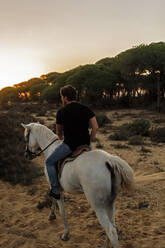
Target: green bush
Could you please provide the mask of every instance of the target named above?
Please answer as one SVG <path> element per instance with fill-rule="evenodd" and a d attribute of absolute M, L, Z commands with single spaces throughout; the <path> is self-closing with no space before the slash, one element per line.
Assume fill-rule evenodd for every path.
<path fill-rule="evenodd" d="M 127 130 L 128 130 L 128 131 L 130 135 L 131 136 L 136 135 L 149 136 L 150 122 L 147 120 L 141 119 L 137 119 L 135 120 L 131 123 L 124 124 L 123 128 Z"/>
<path fill-rule="evenodd" d="M 156 128 L 152 130 L 151 129 L 150 136 L 152 141 L 156 142 L 160 142 L 164 143 L 165 141 L 165 128 L 163 127 L 159 128 Z"/>
<path fill-rule="evenodd" d="M 119 130 L 112 135 L 109 136 L 110 139 L 115 140 L 127 140 L 131 137 L 136 135 L 147 136 L 149 135 L 150 131 L 149 132 L 150 126 L 150 122 L 148 120 L 138 119 L 130 123 L 127 123 L 119 127 Z"/>
<path fill-rule="evenodd" d="M 9 106 L 7 107 L 9 108 L 1 108 L 4 110 L 9 110 L 9 114 L 13 112 L 16 114 L 16 112 L 19 113 L 27 113 L 25 114 L 30 116 L 33 113 L 37 113 L 42 110 L 43 112 L 44 110 L 46 114 L 47 109 L 49 109 L 49 105 L 48 104 L 46 105 L 47 104 L 37 103 L 28 102 L 26 103 L 14 103 Z"/>
<path fill-rule="evenodd" d="M 41 170 L 29 161 L 24 158 L 25 144 L 23 135 L 24 131 L 20 124 L 22 122 L 27 123 L 36 121 L 35 119 L 24 113 L 19 113 L 13 110 L 6 113 L 7 114 L 1 113 L 0 116 L 0 141 L 1 139 L 0 146 L 0 179 L 7 181 L 13 184 L 17 184 L 18 183 L 26 185 L 33 183 L 33 179 L 41 175 Z"/>

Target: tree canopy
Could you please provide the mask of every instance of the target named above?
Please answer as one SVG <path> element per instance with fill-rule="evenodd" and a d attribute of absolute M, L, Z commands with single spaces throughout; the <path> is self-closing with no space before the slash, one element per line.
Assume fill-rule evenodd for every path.
<path fill-rule="evenodd" d="M 148 45 L 143 44 L 129 49 L 121 53 L 114 57 L 107 57 L 100 60 L 95 63 L 76 67 L 63 73 L 53 72 L 43 75 L 39 78 L 33 78 L 27 81 L 17 84 L 12 87 L 6 87 L 0 91 L 0 104 L 3 104 L 14 101 L 38 101 L 59 102 L 60 99 L 59 92 L 60 87 L 69 84 L 75 87 L 79 93 L 79 100 L 88 102 L 94 104 L 109 104 L 122 103 L 123 99 L 128 105 L 139 101 L 139 103 L 150 101 L 153 102 L 159 98 L 159 103 L 164 100 L 165 92 L 165 42 L 159 42 L 157 43 L 152 43 Z"/>

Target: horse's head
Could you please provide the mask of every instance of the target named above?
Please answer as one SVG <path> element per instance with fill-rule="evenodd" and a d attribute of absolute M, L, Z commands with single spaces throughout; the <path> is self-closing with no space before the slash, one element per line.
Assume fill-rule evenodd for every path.
<path fill-rule="evenodd" d="M 34 128 L 33 129 L 34 124 L 33 123 L 26 125 L 22 123 L 21 124 L 24 128 L 25 129 L 24 133 L 25 143 L 26 141 L 26 146 L 25 157 L 30 159 L 34 159 L 32 158 L 36 157 L 36 153 L 35 153 L 38 148 L 39 148 L 36 138 L 35 139 Z"/>

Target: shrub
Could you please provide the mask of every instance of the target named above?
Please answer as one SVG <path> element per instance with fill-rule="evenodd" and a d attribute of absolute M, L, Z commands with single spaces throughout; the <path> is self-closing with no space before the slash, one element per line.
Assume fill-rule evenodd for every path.
<path fill-rule="evenodd" d="M 150 122 L 147 120 L 142 119 L 138 119 L 136 120 L 135 120 L 131 123 L 124 124 L 123 128 L 124 128 L 129 131 L 130 136 L 136 135 L 149 136 Z"/>
<path fill-rule="evenodd" d="M 8 109 L 9 111 L 10 109 L 9 114 L 13 112 L 16 114 L 16 112 L 21 114 L 22 113 L 26 113 L 27 115 L 31 115 L 33 113 L 37 113 L 42 109 L 43 112 L 44 110 L 46 114 L 46 112 L 49 107 L 49 105 L 44 105 L 40 103 L 39 104 L 27 102 L 28 103 L 15 103 L 10 105 L 12 106 L 8 106 L 7 110 Z"/>
<path fill-rule="evenodd" d="M 120 129 L 119 131 L 114 133 L 115 134 L 113 134 L 108 137 L 112 140 L 117 140 L 124 141 L 128 140 L 129 136 L 129 134 L 127 130 L 122 130 Z"/>
<path fill-rule="evenodd" d="M 142 136 L 138 135 L 136 135 L 129 138 L 129 144 L 132 145 L 142 145 L 144 142 Z"/>
<path fill-rule="evenodd" d="M 136 135 L 147 136 L 149 135 L 150 123 L 148 120 L 138 119 L 131 123 L 127 123 L 119 127 L 119 130 L 115 133 L 113 135 L 109 136 L 110 139 L 115 140 L 128 140 L 130 136 L 131 137 Z"/>
<path fill-rule="evenodd" d="M 152 141 L 156 142 L 160 142 L 164 143 L 165 141 L 165 128 L 163 127 L 159 128 L 156 128 L 152 130 L 151 129 L 150 136 Z"/>
<path fill-rule="evenodd" d="M 99 127 L 102 127 L 109 123 L 111 123 L 110 119 L 105 115 L 103 114 L 97 114 L 96 117 Z"/>
<path fill-rule="evenodd" d="M 45 116 L 46 112 L 46 110 L 45 109 L 42 109 L 38 110 L 38 111 L 36 115 L 37 117 L 41 116 Z"/>
<path fill-rule="evenodd" d="M 17 184 L 18 183 L 26 185 L 32 183 L 33 179 L 41 175 L 41 170 L 29 161 L 24 158 L 24 153 L 25 147 L 23 135 L 23 129 L 20 124 L 22 122 L 26 123 L 35 121 L 35 119 L 27 114 L 15 112 L 12 110 L 5 114 L 0 114 L 0 141 L 1 139 L 0 146 L 0 179 L 7 181 L 13 184 Z"/>
<path fill-rule="evenodd" d="M 126 145 L 118 143 L 119 144 L 112 144 L 113 147 L 117 149 L 129 149 L 130 147 Z"/>
<path fill-rule="evenodd" d="M 156 119 L 152 121 L 153 123 L 160 124 L 165 122 L 165 119 L 159 119 L 161 118 L 157 119 Z"/>

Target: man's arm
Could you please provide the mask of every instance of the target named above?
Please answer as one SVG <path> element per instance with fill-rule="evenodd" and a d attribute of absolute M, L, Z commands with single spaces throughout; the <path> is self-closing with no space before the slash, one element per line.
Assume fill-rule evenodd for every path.
<path fill-rule="evenodd" d="M 61 141 L 63 138 L 63 126 L 59 124 L 56 124 L 56 133 L 58 136 Z"/>
<path fill-rule="evenodd" d="M 94 117 L 90 119 L 90 123 L 92 130 L 90 136 L 90 140 L 92 141 L 95 136 L 98 129 L 98 124 L 96 118 L 97 117 Z"/>

